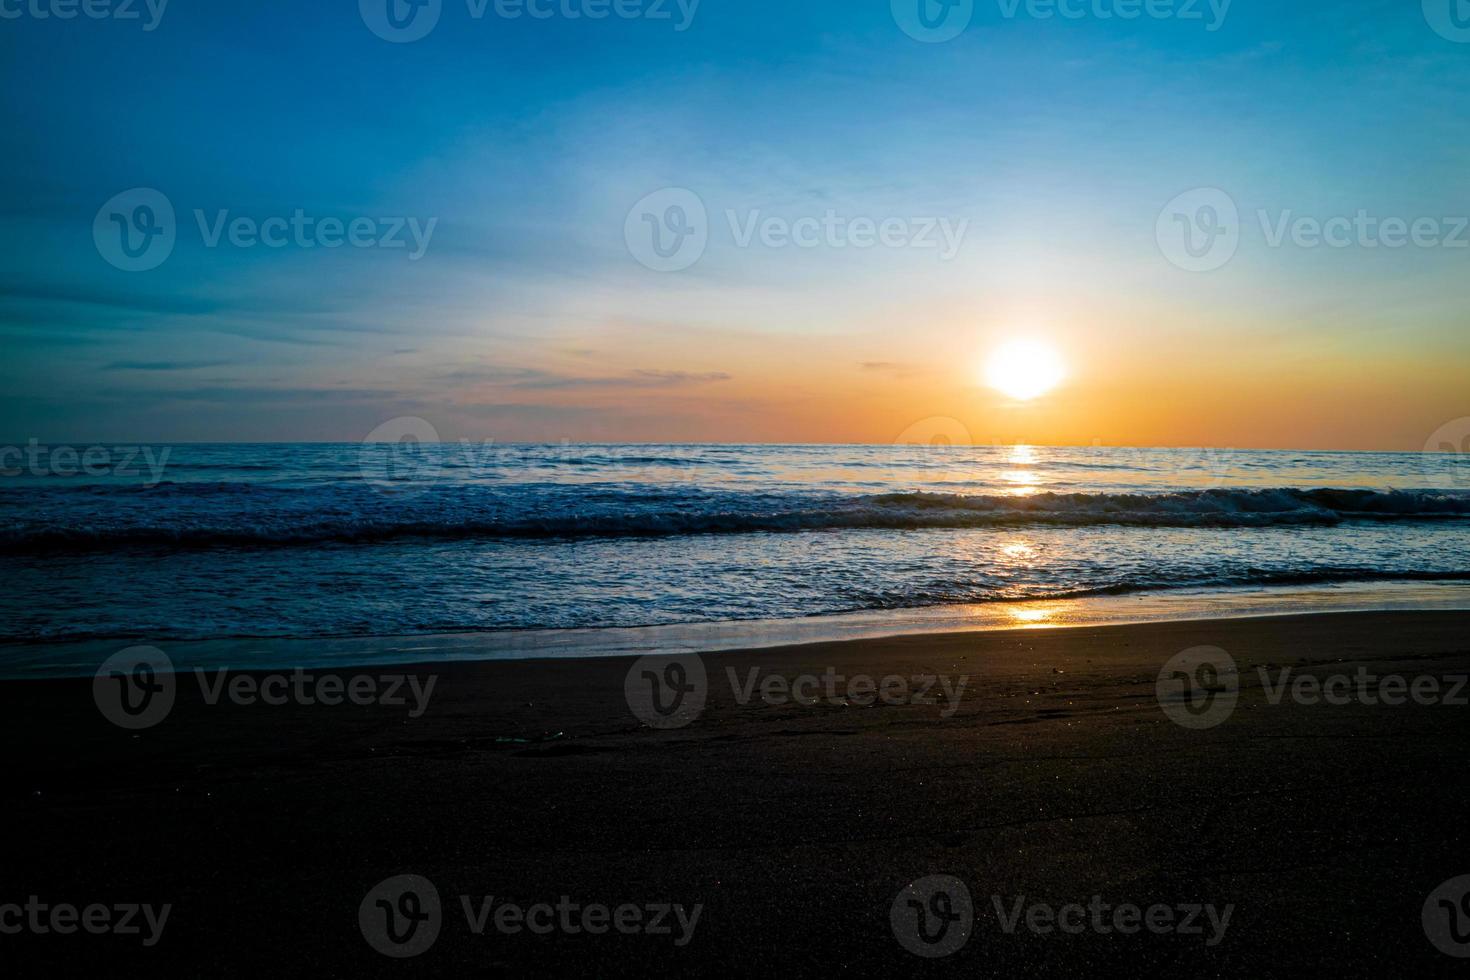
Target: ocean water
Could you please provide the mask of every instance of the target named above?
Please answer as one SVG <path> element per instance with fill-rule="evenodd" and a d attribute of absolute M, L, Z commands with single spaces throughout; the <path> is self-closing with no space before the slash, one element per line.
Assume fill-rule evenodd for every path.
<path fill-rule="evenodd" d="M 101 447 L 94 454 L 35 446 L 18 466 L 12 453 L 0 478 L 1 642 L 122 638 L 144 642 L 232 637 L 340 637 L 721 623 L 1006 602 L 1258 586 L 1470 580 L 1470 468 L 1464 455 L 1025 447 L 406 444 Z"/>

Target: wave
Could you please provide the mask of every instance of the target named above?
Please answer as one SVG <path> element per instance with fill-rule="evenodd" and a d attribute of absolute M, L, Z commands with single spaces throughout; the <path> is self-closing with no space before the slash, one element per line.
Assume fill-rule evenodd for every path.
<path fill-rule="evenodd" d="M 917 492 L 854 496 L 750 494 L 563 492 L 544 498 L 511 493 L 468 493 L 451 487 L 434 494 L 397 498 L 337 487 L 295 491 L 273 488 L 263 504 L 241 485 L 230 488 L 238 497 L 227 507 L 219 499 L 223 485 L 179 486 L 163 488 L 164 496 L 124 513 L 108 508 L 105 521 L 92 512 L 13 523 L 0 531 L 0 554 L 142 547 L 177 549 L 373 543 L 415 538 L 444 540 L 630 537 L 801 532 L 805 531 L 958 529 L 1033 525 L 1079 527 L 1110 525 L 1153 528 L 1330 526 L 1347 522 L 1440 521 L 1470 519 L 1470 494 L 1453 491 L 1337 489 L 1217 489 L 1156 494 L 1041 493 L 1025 496 Z"/>

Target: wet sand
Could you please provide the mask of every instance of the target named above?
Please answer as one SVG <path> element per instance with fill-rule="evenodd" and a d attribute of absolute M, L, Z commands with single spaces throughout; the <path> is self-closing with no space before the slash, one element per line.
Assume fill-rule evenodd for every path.
<path fill-rule="evenodd" d="M 431 694 L 419 718 L 407 684 L 404 704 L 208 704 L 194 675 L 180 675 L 173 710 L 155 727 L 127 732 L 99 713 L 90 679 L 0 682 L 0 713 L 10 754 L 4 788 L 8 833 L 0 903 L 170 904 L 158 943 L 121 935 L 0 935 L 10 975 L 52 975 L 71 969 L 346 975 L 578 970 L 594 975 L 939 972 L 1028 973 L 1101 969 L 1186 975 L 1440 975 L 1464 966 L 1432 947 L 1420 922 L 1425 898 L 1446 879 L 1470 872 L 1466 706 L 1269 702 L 1258 671 L 1365 675 L 1442 678 L 1470 673 L 1470 612 L 1349 614 L 915 636 L 706 655 L 707 703 L 683 728 L 654 729 L 634 716 L 624 690 L 632 658 L 431 664 L 407 668 Z M 472 932 L 459 896 L 516 903 L 701 906 L 694 929 L 655 935 Z M 1020 897 L 1023 909 L 1039 903 L 1231 908 L 1223 936 L 1201 914 L 1202 935 L 1005 930 Z M 359 905 L 379 881 L 404 873 L 432 881 L 444 906 L 438 939 L 418 957 L 397 962 L 372 949 L 359 924 Z M 1217 726 L 1195 730 L 1172 722 L 1156 696 L 1159 672 L 1175 653 L 1203 644 L 1227 650 L 1239 668 L 1240 701 Z M 975 913 L 970 939 L 950 956 L 930 961 L 910 953 L 896 935 L 889 911 L 906 885 L 935 874 L 964 882 Z M 889 704 L 839 684 L 830 700 L 820 678 L 832 675 L 910 678 Z M 768 675 L 817 677 L 814 705 L 787 700 Z M 394 667 L 332 670 L 338 677 L 394 675 Z M 957 701 L 913 678 L 943 677 Z M 757 691 L 739 702 L 755 667 Z"/>

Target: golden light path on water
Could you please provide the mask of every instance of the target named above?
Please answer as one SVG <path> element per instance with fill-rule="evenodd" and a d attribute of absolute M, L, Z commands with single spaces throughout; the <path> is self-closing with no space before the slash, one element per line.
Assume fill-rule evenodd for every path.
<path fill-rule="evenodd" d="M 1013 604 L 1005 610 L 1014 621 L 1017 627 L 1028 629 L 1055 628 L 1067 624 L 1070 614 L 1074 614 L 1079 604 L 1076 600 L 1051 602 L 1030 602 L 1023 605 Z"/>

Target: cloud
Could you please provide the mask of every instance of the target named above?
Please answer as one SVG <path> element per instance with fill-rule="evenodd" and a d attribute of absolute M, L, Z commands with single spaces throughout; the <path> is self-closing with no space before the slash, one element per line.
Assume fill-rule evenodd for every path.
<path fill-rule="evenodd" d="M 186 389 L 160 391 L 153 393 L 155 398 L 188 401 L 214 402 L 228 404 L 277 404 L 336 401 L 343 402 L 394 402 L 404 397 L 397 391 L 367 388 L 259 387 L 202 386 Z"/>
<path fill-rule="evenodd" d="M 156 372 L 183 371 L 228 366 L 234 362 L 225 360 L 203 361 L 128 361 L 113 361 L 105 366 L 101 370 L 114 371 L 135 371 Z"/>
<path fill-rule="evenodd" d="M 921 369 L 913 365 L 896 362 L 870 361 L 860 363 L 861 369 L 868 372 L 884 374 L 894 378 L 906 378 L 921 373 Z"/>
<path fill-rule="evenodd" d="M 576 376 L 528 368 L 487 368 L 464 368 L 436 375 L 437 380 L 450 383 L 485 384 L 524 390 L 608 389 L 648 389 L 682 387 L 716 383 L 731 380 L 732 376 L 724 372 L 691 372 L 672 370 L 639 369 L 617 376 Z"/>

